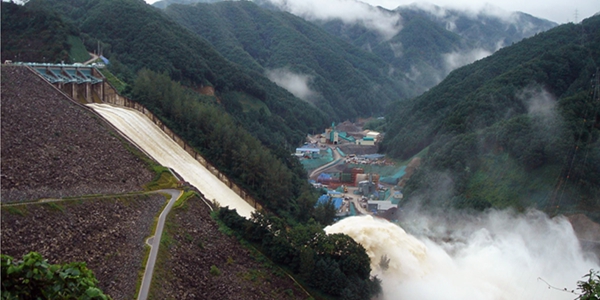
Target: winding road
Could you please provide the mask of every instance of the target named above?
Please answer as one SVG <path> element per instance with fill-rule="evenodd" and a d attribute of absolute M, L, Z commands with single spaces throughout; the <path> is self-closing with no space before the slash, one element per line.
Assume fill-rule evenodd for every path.
<path fill-rule="evenodd" d="M 160 164 L 175 171 L 185 180 L 202 192 L 208 200 L 215 200 L 222 206 L 228 206 L 237 210 L 238 214 L 249 219 L 255 209 L 182 148 L 141 112 L 128 108 L 104 104 L 87 104 L 95 111 L 119 130 L 127 139 Z M 160 215 L 154 236 L 149 238 L 147 242 L 151 248 L 137 300 L 143 300 L 147 299 L 166 217 L 174 204 L 183 192 L 178 190 L 161 190 L 172 196 L 167 205 Z"/>
<path fill-rule="evenodd" d="M 332 151 L 334 160 L 312 171 L 309 176 L 310 179 L 316 179 L 318 175 L 330 168 L 342 162 L 343 161 L 343 157 L 338 153 L 337 149 L 333 148 Z"/>
<path fill-rule="evenodd" d="M 147 261 L 145 271 L 142 279 L 142 283 L 140 289 L 137 299 L 140 300 L 145 300 L 147 299 L 157 255 L 159 248 L 162 234 L 166 217 L 170 211 L 174 203 L 183 195 L 183 191 L 172 189 L 168 189 L 166 190 L 160 190 L 160 192 L 168 193 L 171 197 L 167 205 L 160 215 L 158 221 L 154 236 L 150 238 L 151 242 L 151 249 L 150 254 Z"/>

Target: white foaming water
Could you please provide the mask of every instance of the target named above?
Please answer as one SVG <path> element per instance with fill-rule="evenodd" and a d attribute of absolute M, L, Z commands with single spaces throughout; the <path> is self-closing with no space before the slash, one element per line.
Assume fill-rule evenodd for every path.
<path fill-rule="evenodd" d="M 350 217 L 324 229 L 328 234 L 345 233 L 364 246 L 372 262 L 372 274 L 382 279 L 383 299 L 554 299 L 575 299 L 576 295 L 550 288 L 544 281 L 560 289 L 576 290 L 577 282 L 591 269 L 600 270 L 597 257 L 584 254 L 569 222 L 563 217 L 550 219 L 538 211 L 531 211 L 525 214 L 493 211 L 479 216 L 457 216 L 444 221 L 416 214 L 409 224 L 412 232 L 418 232 L 418 238 L 409 234 L 397 225 L 371 216 Z M 380 269 L 379 262 L 384 254 L 390 259 L 389 268 L 385 271 Z"/>
<path fill-rule="evenodd" d="M 185 180 L 200 190 L 208 200 L 217 200 L 221 206 L 228 206 L 238 212 L 243 217 L 250 218 L 255 209 L 195 159 L 141 112 L 132 109 L 104 104 L 87 104 L 99 114 L 116 127 L 133 142 L 162 165 L 174 169 Z"/>

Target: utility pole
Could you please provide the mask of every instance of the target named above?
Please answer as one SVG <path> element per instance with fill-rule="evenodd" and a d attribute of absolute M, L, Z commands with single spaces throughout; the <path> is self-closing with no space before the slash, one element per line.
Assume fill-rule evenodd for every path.
<path fill-rule="evenodd" d="M 593 100 L 600 103 L 600 78 L 599 73 L 600 69 L 598 66 L 596 69 L 595 77 L 593 81 L 594 89 L 593 96 Z"/>

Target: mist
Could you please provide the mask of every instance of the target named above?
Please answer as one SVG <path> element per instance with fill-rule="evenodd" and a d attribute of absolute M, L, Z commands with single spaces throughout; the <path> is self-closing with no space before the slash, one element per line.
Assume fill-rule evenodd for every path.
<path fill-rule="evenodd" d="M 533 131 L 532 132 L 538 139 L 550 147 L 557 148 L 557 143 L 560 139 L 567 138 L 568 131 L 566 127 L 563 119 L 557 108 L 557 101 L 556 97 L 542 87 L 529 86 L 524 89 L 515 96 L 521 100 L 526 109 L 531 121 Z"/>
<path fill-rule="evenodd" d="M 445 65 L 445 68 L 448 73 L 458 68 L 466 65 L 486 57 L 493 53 L 489 51 L 481 48 L 477 48 L 469 51 L 458 51 L 445 54 L 442 55 L 443 60 Z"/>
<path fill-rule="evenodd" d="M 286 11 L 310 21 L 324 21 L 339 20 L 349 25 L 360 24 L 379 33 L 384 40 L 390 39 L 398 33 L 402 28 L 401 19 L 399 14 L 377 8 L 362 2 L 351 0 L 331 0 L 327 1 L 317 0 L 266 0 L 282 10 Z"/>
<path fill-rule="evenodd" d="M 517 96 L 518 98 L 522 100 L 524 104 L 527 108 L 528 114 L 534 117 L 538 117 L 544 119 L 546 122 L 557 117 L 557 113 L 555 109 L 557 101 L 555 97 L 551 93 L 540 87 L 536 87 L 530 86 L 521 91 Z"/>
<path fill-rule="evenodd" d="M 532 210 L 525 213 L 492 210 L 478 215 L 471 215 L 446 212 L 442 214 L 434 215 L 417 212 L 403 212 L 405 217 L 402 223 L 406 230 L 395 224 L 369 216 L 349 217 L 324 229 L 328 233 L 345 233 L 364 246 L 371 260 L 372 273 L 382 280 L 383 300 L 405 299 L 573 299 L 577 296 L 572 293 L 549 288 L 549 284 L 559 289 L 576 290 L 577 281 L 591 269 L 600 269 L 597 256 L 583 252 L 570 223 L 563 217 L 550 218 L 540 211 Z M 378 264 L 384 255 L 390 259 L 389 268 L 383 271 Z"/>
<path fill-rule="evenodd" d="M 580 15 L 578 20 L 592 16 L 598 11 L 598 6 L 597 2 L 585 0 L 563 1 L 556 1 L 552 0 L 541 6 L 539 2 L 531 1 L 508 0 L 506 1 L 497 1 L 493 3 L 504 11 L 519 11 L 560 23 L 574 21 L 574 14 L 577 9 Z M 437 0 L 435 1 L 429 1 L 441 6 L 456 9 L 478 11 L 483 10 L 489 13 L 496 12 L 498 9 L 489 10 L 489 2 L 484 1 L 462 0 Z M 408 5 L 415 2 L 414 0 L 364 0 L 372 5 L 379 5 L 389 9 L 393 9 L 401 5 Z"/>
<path fill-rule="evenodd" d="M 279 68 L 277 69 L 267 70 L 266 75 L 269 79 L 279 86 L 285 89 L 291 93 L 295 96 L 305 101 L 312 102 L 314 98 L 318 96 L 318 93 L 310 88 L 309 85 L 313 77 L 308 75 L 294 73 L 287 68 Z"/>

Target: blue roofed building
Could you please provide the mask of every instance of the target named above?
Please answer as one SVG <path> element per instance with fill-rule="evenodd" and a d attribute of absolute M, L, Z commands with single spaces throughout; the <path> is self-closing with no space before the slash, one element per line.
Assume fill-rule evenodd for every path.
<path fill-rule="evenodd" d="M 107 65 L 110 63 L 108 59 L 102 55 L 98 58 L 100 58 L 106 66 Z"/>
<path fill-rule="evenodd" d="M 315 206 L 315 207 L 319 205 L 323 205 L 329 202 L 330 201 L 332 202 L 336 211 L 340 210 L 342 206 L 343 202 L 343 198 L 339 197 L 332 197 L 328 194 L 324 194 L 319 197 Z"/>
<path fill-rule="evenodd" d="M 296 150 L 295 155 L 298 157 L 302 157 L 319 158 L 321 154 L 319 154 L 321 150 L 319 148 L 306 145 L 304 147 L 296 148 Z"/>

